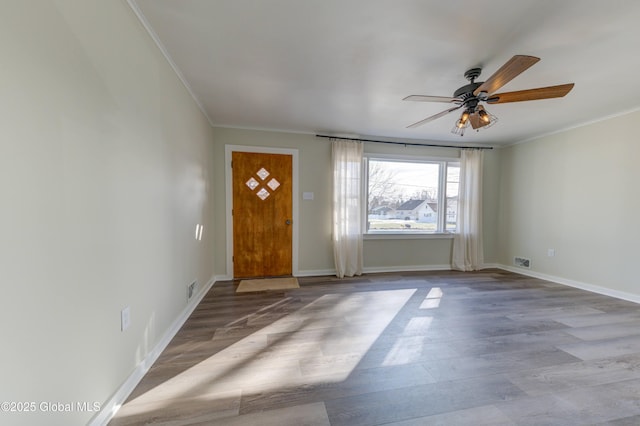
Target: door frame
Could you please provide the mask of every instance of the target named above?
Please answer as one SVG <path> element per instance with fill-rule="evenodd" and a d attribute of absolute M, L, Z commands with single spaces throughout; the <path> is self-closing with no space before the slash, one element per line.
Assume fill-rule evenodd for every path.
<path fill-rule="evenodd" d="M 298 225 L 299 213 L 298 184 L 299 180 L 298 169 L 298 157 L 299 153 L 298 149 L 267 147 L 257 146 L 225 145 L 225 173 L 226 237 L 226 270 L 227 274 L 230 278 L 234 278 L 234 268 L 232 258 L 234 252 L 233 239 L 233 217 L 232 213 L 233 205 L 233 199 L 232 174 L 231 161 L 233 152 L 242 152 L 291 155 L 292 159 L 292 260 L 292 276 L 298 276 Z"/>

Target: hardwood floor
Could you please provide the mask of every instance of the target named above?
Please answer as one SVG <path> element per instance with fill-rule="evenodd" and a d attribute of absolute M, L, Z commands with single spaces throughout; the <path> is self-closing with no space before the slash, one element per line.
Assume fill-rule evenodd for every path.
<path fill-rule="evenodd" d="M 636 304 L 503 271 L 489 270 L 475 273 L 439 272 L 376 274 L 341 281 L 333 277 L 299 278 L 301 289 L 235 294 L 233 281 L 216 283 L 110 423 L 114 425 L 145 424 L 178 425 L 381 425 L 640 425 L 640 310 Z"/>

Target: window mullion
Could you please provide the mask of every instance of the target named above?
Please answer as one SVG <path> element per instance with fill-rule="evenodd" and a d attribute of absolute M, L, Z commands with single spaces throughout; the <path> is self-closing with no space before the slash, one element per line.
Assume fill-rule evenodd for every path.
<path fill-rule="evenodd" d="M 361 231 L 364 235 L 368 232 L 369 228 L 368 216 L 369 196 L 368 185 L 369 187 L 369 162 L 366 156 L 362 160 L 362 175 L 363 175 L 361 180 L 362 184 L 361 192 L 363 200 L 361 200 L 362 208 L 362 212 Z"/>
<path fill-rule="evenodd" d="M 438 201 L 438 232 L 444 232 L 445 228 L 446 220 L 446 178 L 447 174 L 446 169 L 447 163 L 441 161 L 439 171 L 439 178 Z"/>

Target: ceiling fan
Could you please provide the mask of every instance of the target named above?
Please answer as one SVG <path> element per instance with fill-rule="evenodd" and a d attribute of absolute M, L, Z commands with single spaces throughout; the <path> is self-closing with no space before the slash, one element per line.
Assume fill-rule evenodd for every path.
<path fill-rule="evenodd" d="M 523 55 L 515 55 L 484 82 L 474 82 L 481 74 L 481 68 L 473 68 L 466 71 L 464 75 L 471 83 L 457 89 L 452 97 L 415 95 L 406 96 L 403 100 L 412 101 L 453 103 L 455 106 L 419 121 L 408 126 L 408 128 L 414 128 L 444 116 L 458 109 L 464 109 L 451 132 L 462 136 L 469 125 L 476 130 L 489 127 L 497 121 L 497 117 L 489 113 L 481 103 L 495 104 L 555 98 L 565 96 L 574 87 L 574 83 L 502 93 L 493 93 L 540 60 L 536 57 Z"/>

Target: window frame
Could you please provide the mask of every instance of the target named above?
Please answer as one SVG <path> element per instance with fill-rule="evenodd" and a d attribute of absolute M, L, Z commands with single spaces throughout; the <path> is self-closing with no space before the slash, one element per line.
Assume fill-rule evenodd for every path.
<path fill-rule="evenodd" d="M 364 239 L 432 239 L 453 238 L 455 232 L 446 230 L 446 221 L 447 215 L 446 211 L 447 203 L 446 191 L 447 179 L 447 169 L 449 165 L 460 167 L 460 158 L 456 157 L 443 157 L 398 155 L 392 154 L 364 153 L 363 157 L 362 180 L 362 192 L 363 196 L 362 205 L 362 233 Z M 371 231 L 367 229 L 368 219 L 369 191 L 369 162 L 372 160 L 419 163 L 439 164 L 438 189 L 438 200 L 439 210 L 436 231 L 414 231 L 410 232 L 396 231 Z"/>

